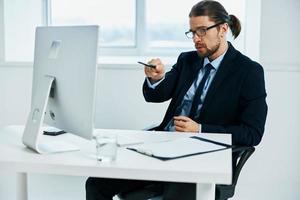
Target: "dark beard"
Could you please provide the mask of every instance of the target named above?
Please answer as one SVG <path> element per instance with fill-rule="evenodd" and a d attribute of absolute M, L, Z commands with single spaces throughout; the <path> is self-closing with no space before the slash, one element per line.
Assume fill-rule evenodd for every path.
<path fill-rule="evenodd" d="M 217 44 L 213 47 L 211 48 L 213 49 L 207 49 L 207 52 L 206 53 L 201 55 L 198 51 L 199 56 L 204 57 L 202 58 L 207 57 L 208 57 L 208 58 L 212 55 L 217 52 L 220 47 L 220 45 L 221 41 L 219 40 Z"/>

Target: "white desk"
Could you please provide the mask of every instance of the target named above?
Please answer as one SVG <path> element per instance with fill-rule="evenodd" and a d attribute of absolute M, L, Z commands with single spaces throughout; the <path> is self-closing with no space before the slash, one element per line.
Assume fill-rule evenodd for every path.
<path fill-rule="evenodd" d="M 42 155 L 38 154 L 26 148 L 21 141 L 22 132 L 24 127 L 20 126 L 8 126 L 0 129 L 0 171 L 10 171 L 18 173 L 19 180 L 18 191 L 19 195 L 16 197 L 20 200 L 27 200 L 27 190 L 26 186 L 27 178 L 27 173 L 60 174 L 61 175 L 87 176 L 128 179 L 166 181 L 197 183 L 197 200 L 215 200 L 215 184 L 230 184 L 232 175 L 231 149 L 227 150 L 206 154 L 167 161 L 161 161 L 157 159 L 145 156 L 135 152 L 128 150 L 123 147 L 118 149 L 118 153 L 116 162 L 110 163 L 101 163 L 97 162 L 94 156 L 95 152 L 95 145 L 93 141 L 86 140 L 66 134 L 54 137 L 56 138 L 69 140 L 79 146 L 82 150 L 75 152 Z M 151 132 L 139 131 L 127 131 L 123 130 L 121 134 L 126 134 L 141 138 L 147 142 L 165 140 L 169 138 L 184 137 L 188 134 Z M 230 144 L 231 144 L 231 136 L 223 134 L 203 134 L 200 136 Z M 115 133 L 116 130 L 109 130 Z"/>

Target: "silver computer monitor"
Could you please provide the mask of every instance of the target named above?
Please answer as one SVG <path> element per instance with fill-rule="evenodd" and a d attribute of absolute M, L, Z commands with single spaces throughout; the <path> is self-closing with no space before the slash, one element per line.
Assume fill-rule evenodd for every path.
<path fill-rule="evenodd" d="M 33 80 L 31 109 L 23 135 L 23 143 L 27 146 L 41 153 L 50 149 L 45 147 L 45 145 L 49 148 L 49 144 L 44 144 L 42 130 L 43 123 L 77 135 L 87 139 L 91 139 L 94 127 L 94 115 L 97 69 L 98 30 L 98 26 L 66 26 L 62 27 L 36 27 L 34 60 L 33 71 Z"/>

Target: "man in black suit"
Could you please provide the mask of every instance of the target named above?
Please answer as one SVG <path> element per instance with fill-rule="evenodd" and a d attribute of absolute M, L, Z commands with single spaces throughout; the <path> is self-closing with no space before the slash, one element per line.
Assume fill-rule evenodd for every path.
<path fill-rule="evenodd" d="M 224 19 L 215 17 L 205 16 L 194 16 L 198 11 L 196 6 L 194 13 L 192 9 L 190 16 L 190 30 L 186 34 L 193 39 L 197 51 L 182 53 L 179 57 L 177 62 L 168 73 L 164 73 L 164 66 L 159 59 L 153 59 L 148 63 L 156 66 L 156 68 L 145 67 L 145 71 L 147 78 L 143 86 L 143 93 L 146 101 L 153 102 L 163 102 L 172 99 L 164 118 L 157 130 L 174 130 L 183 132 L 232 133 L 233 144 L 246 145 L 256 145 L 260 142 L 263 135 L 267 111 L 265 86 L 263 68 L 257 63 L 242 54 L 233 47 L 226 39 L 226 34 L 230 26 L 235 37 L 237 37 L 240 31 L 240 26 L 237 18 L 231 15 L 225 15 Z M 194 98 L 199 83 L 204 76 L 206 66 L 212 64 L 212 69 L 211 69 L 200 94 L 198 101 Z M 195 107 L 191 106 L 196 100 L 199 104 Z M 190 114 L 195 111 L 197 114 Z"/>
<path fill-rule="evenodd" d="M 147 102 L 162 102 L 171 99 L 171 101 L 164 118 L 157 130 L 188 132 L 228 133 L 232 135 L 233 145 L 256 145 L 260 142 L 263 135 L 267 111 L 265 86 L 263 68 L 258 64 L 236 50 L 226 39 L 226 35 L 230 28 L 235 39 L 239 34 L 241 29 L 239 20 L 233 15 L 229 15 L 221 4 L 215 1 L 205 0 L 196 4 L 192 9 L 189 15 L 190 29 L 186 34 L 195 44 L 196 51 L 183 53 L 179 57 L 176 63 L 169 72 L 165 73 L 165 68 L 160 59 L 153 59 L 148 63 L 156 66 L 155 68 L 145 67 L 145 73 L 147 77 L 143 86 L 143 94 Z M 196 184 L 151 182 L 144 181 L 89 178 L 86 184 L 87 200 L 105 200 L 112 199 L 113 194 L 124 193 L 152 184 L 161 189 L 164 200 L 191 200 L 195 199 Z"/>
<path fill-rule="evenodd" d="M 153 102 L 161 102 L 172 99 L 164 118 L 161 124 L 155 129 L 160 130 L 188 132 L 227 133 L 232 134 L 233 144 L 250 146 L 256 145 L 260 142 L 263 135 L 267 110 L 267 106 L 265 100 L 266 96 L 263 70 L 261 66 L 240 53 L 230 43 L 223 42 L 223 50 L 207 57 L 206 51 L 201 46 L 197 52 L 192 52 L 182 53 L 179 57 L 177 62 L 169 72 L 163 75 L 163 65 L 159 59 L 152 60 L 149 64 L 156 65 L 156 70 L 148 67 L 145 69 L 148 79 L 143 86 L 143 91 L 146 101 Z M 205 71 L 205 66 L 210 63 L 214 66 L 211 70 L 205 83 L 206 87 L 199 96 L 200 100 L 193 117 L 190 116 L 192 104 L 195 100 L 194 95 L 197 88 L 194 86 L 201 75 L 201 70 Z M 194 36 L 195 45 L 197 49 L 203 43 L 197 43 L 199 39 Z M 218 66 L 213 63 L 223 54 L 223 57 Z M 160 80 L 163 79 L 155 88 L 150 87 Z M 154 79 L 160 76 L 164 77 L 157 80 Z M 226 24 L 223 28 L 226 29 Z"/>

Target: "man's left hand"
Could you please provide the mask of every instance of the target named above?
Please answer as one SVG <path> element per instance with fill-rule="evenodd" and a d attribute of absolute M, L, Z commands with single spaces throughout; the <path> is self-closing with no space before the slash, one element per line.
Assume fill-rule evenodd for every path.
<path fill-rule="evenodd" d="M 191 118 L 184 116 L 176 116 L 172 119 L 174 119 L 174 122 L 175 130 L 181 132 L 199 132 L 200 126 L 197 122 L 193 121 Z"/>

